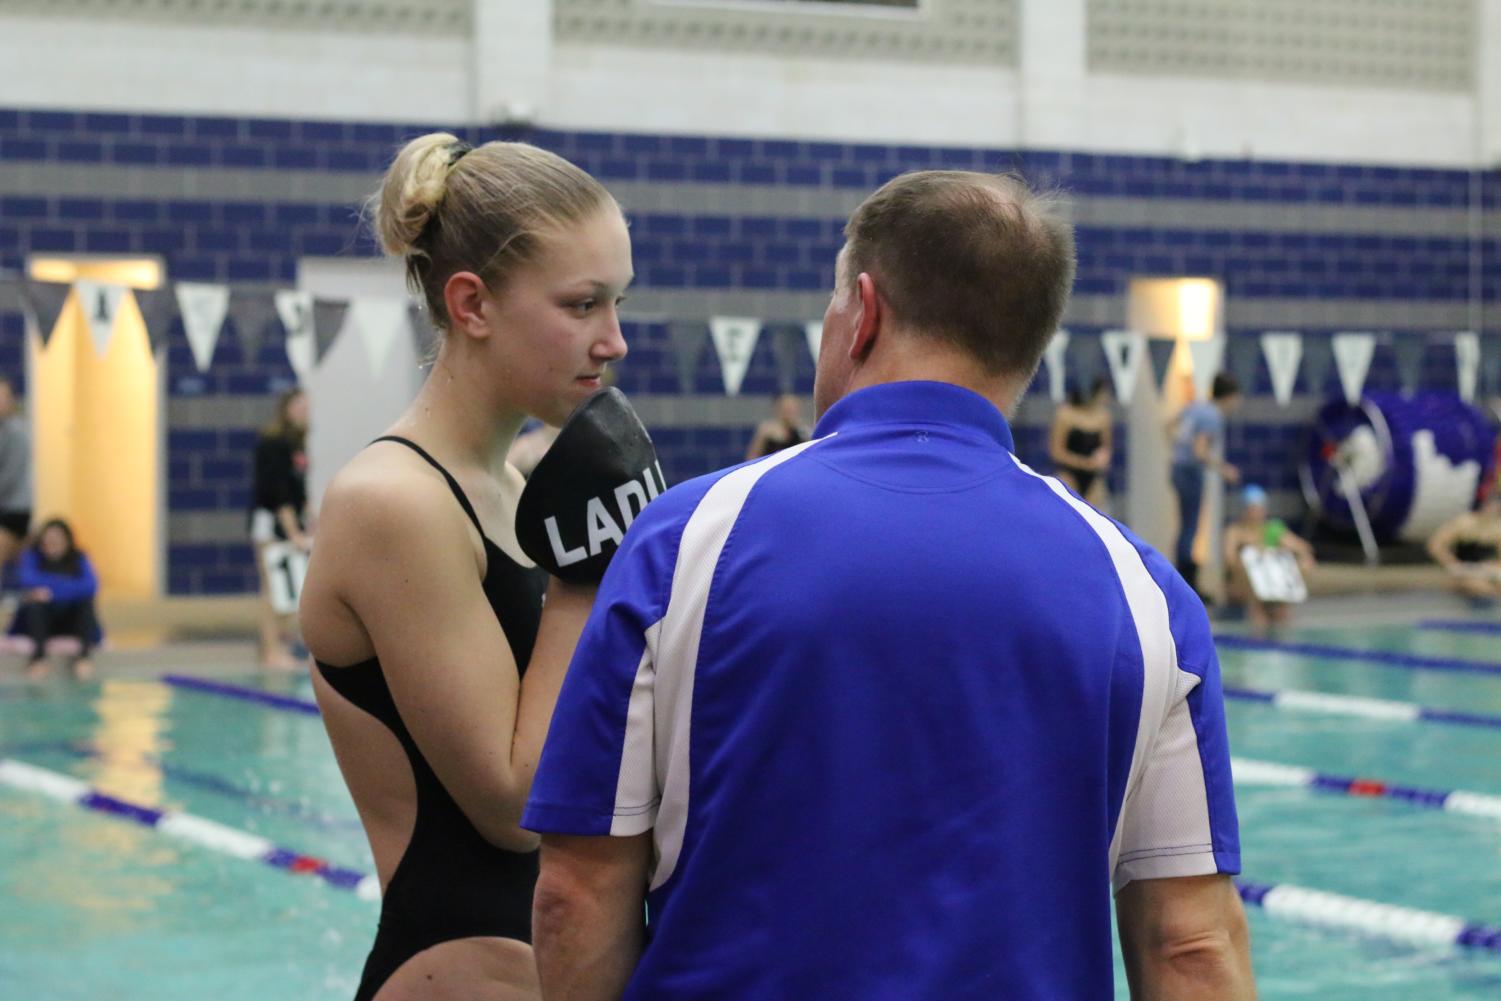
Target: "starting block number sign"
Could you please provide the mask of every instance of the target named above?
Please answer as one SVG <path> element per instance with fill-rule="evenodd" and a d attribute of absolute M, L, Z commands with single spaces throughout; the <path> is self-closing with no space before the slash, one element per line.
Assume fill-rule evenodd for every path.
<path fill-rule="evenodd" d="M 262 555 L 272 609 L 279 615 L 289 615 L 296 613 L 308 563 L 308 555 L 288 542 L 274 542 L 264 546 Z"/>
<path fill-rule="evenodd" d="M 1309 595 L 1293 552 L 1283 549 L 1264 549 L 1246 545 L 1239 551 L 1240 559 L 1246 570 L 1251 587 L 1257 598 L 1264 602 L 1289 603 L 1302 603 Z"/>

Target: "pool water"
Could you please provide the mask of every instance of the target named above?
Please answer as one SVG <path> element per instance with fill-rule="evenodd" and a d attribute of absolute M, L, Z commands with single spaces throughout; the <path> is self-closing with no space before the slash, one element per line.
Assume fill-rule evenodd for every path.
<path fill-rule="evenodd" d="M 223 855 L 152 829 L 22 790 L 0 787 L 0 998 L 45 1001 L 260 1001 L 271 998 L 348 1001 L 376 927 L 377 904 L 317 879 Z M 124 800 L 190 813 L 266 837 L 280 846 L 368 873 L 374 865 L 318 718 L 150 680 L 111 680 L 79 686 L 60 679 L 36 686 L 0 686 L 0 756 L 62 773 Z M 1452 814 L 1393 801 L 1339 796 L 1301 788 L 1245 787 L 1238 790 L 1246 878 L 1261 883 L 1289 883 L 1501 925 L 1501 820 Z M 1230 701 L 1227 706 L 1235 755 L 1421 787 L 1501 794 L 1501 731 L 1424 722 L 1406 723 L 1291 712 L 1261 703 Z M 1501 955 L 1443 947 L 1414 947 L 1275 919 L 1252 907 L 1253 954 L 1261 998 L 1329 1001 L 1501 999 Z M 1311 657 L 1277 650 L 1224 649 L 1222 659 L 1226 686 L 1314 691 L 1398 700 L 1501 717 L 1501 674 L 1417 670 L 1360 660 Z M 1300 630 L 1300 643 L 1501 662 L 1501 635 L 1394 627 Z M 306 679 L 245 677 L 222 680 L 311 699 Z M 1123 974 L 1116 995 L 1127 998 Z"/>

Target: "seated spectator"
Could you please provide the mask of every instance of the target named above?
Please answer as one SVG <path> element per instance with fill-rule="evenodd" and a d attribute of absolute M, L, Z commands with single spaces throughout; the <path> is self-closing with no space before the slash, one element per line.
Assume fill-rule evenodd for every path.
<path fill-rule="evenodd" d="M 76 547 L 71 527 L 60 518 L 44 523 L 37 536 L 35 544 L 22 551 L 15 577 L 22 599 L 10 631 L 29 640 L 31 649 L 27 675 L 34 678 L 44 676 L 50 668 L 47 657 L 48 642 L 61 636 L 77 640 L 79 651 L 72 664 L 74 678 L 86 681 L 94 673 L 90 653 L 103 637 L 94 607 L 99 582 L 87 556 Z"/>
<path fill-rule="evenodd" d="M 1501 490 L 1491 489 L 1477 510 L 1461 514 L 1444 525 L 1430 538 L 1427 547 L 1434 559 L 1448 571 L 1450 586 L 1478 607 L 1490 607 L 1501 597 Z"/>
<path fill-rule="evenodd" d="M 1240 518 L 1227 526 L 1224 535 L 1224 553 L 1228 575 L 1227 588 L 1231 604 L 1244 604 L 1253 632 L 1263 634 L 1286 625 L 1290 618 L 1291 606 L 1307 594 L 1303 581 L 1314 570 L 1315 562 L 1312 546 L 1291 531 L 1281 519 L 1267 518 L 1267 495 L 1261 487 L 1249 484 L 1242 492 L 1243 509 Z M 1275 559 L 1285 562 L 1269 564 L 1269 573 L 1253 575 L 1248 564 L 1267 554 L 1288 553 Z"/>

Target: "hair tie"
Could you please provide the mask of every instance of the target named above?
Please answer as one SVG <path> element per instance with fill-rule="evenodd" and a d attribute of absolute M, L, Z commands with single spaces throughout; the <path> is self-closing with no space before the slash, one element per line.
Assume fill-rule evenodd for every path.
<path fill-rule="evenodd" d="M 455 143 L 449 147 L 449 156 L 448 165 L 450 169 L 465 155 L 473 150 L 474 147 L 467 143 L 461 141 Z"/>

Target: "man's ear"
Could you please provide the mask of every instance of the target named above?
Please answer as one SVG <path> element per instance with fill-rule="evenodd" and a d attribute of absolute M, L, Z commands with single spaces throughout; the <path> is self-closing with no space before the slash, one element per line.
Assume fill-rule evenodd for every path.
<path fill-rule="evenodd" d="M 465 334 L 472 337 L 482 337 L 487 335 L 489 330 L 486 320 L 485 311 L 490 300 L 489 291 L 482 279 L 474 273 L 465 271 L 453 274 L 444 285 L 444 297 L 452 332 Z"/>
<path fill-rule="evenodd" d="M 884 318 L 883 305 L 870 274 L 862 272 L 857 276 L 855 292 L 859 300 L 860 308 L 853 337 L 850 346 L 850 357 L 856 361 L 864 361 L 872 351 L 879 336 Z"/>

